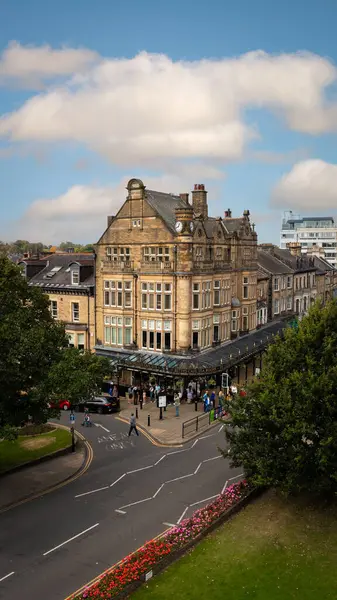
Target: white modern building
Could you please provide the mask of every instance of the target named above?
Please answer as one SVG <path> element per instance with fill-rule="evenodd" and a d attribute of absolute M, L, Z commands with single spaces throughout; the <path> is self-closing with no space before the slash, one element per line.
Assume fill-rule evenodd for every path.
<path fill-rule="evenodd" d="M 336 255 L 337 251 L 337 229 L 333 217 L 302 217 L 290 211 L 286 211 L 283 216 L 280 237 L 280 249 L 286 249 L 289 242 L 300 242 L 303 253 L 307 253 L 309 248 L 309 253 L 313 246 L 323 249 L 325 258 L 332 266 L 336 267 L 337 263 Z"/>

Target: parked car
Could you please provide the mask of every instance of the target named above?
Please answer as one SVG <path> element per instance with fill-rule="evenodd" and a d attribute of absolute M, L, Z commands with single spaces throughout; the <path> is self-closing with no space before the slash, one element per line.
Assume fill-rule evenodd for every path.
<path fill-rule="evenodd" d="M 89 412 L 96 413 L 100 414 L 107 413 L 117 412 L 120 408 L 120 404 L 119 399 L 111 397 L 95 397 L 89 401 L 81 402 L 77 404 L 73 407 L 76 412 L 84 412 L 85 408 L 87 408 Z"/>
<path fill-rule="evenodd" d="M 70 402 L 67 400 L 61 400 L 55 403 L 51 403 L 50 402 L 49 407 L 55 409 L 60 409 L 65 411 L 70 410 L 71 406 Z"/>

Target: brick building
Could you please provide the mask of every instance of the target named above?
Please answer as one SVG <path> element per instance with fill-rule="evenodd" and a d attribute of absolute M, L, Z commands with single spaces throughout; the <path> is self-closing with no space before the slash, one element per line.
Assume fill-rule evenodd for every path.
<path fill-rule="evenodd" d="M 30 285 L 40 287 L 49 296 L 51 313 L 54 318 L 63 322 L 68 335 L 70 345 L 82 349 L 93 350 L 95 339 L 94 270 L 95 266 L 94 255 L 90 253 L 77 254 L 63 253 L 54 253 L 41 259 L 30 259 L 24 260 L 19 263 L 23 268 L 23 273 Z"/>
<path fill-rule="evenodd" d="M 250 222 L 248 210 L 240 218 L 233 218 L 230 210 L 226 211 L 223 218 L 208 216 L 207 193 L 203 185 L 195 185 L 190 204 L 188 194 L 175 195 L 148 190 L 140 179 L 131 179 L 127 186 L 127 197 L 116 216 L 109 216 L 107 229 L 95 247 L 96 255 L 96 336 L 97 350 L 114 351 L 128 349 L 159 353 L 187 354 L 215 346 L 256 328 L 256 289 L 257 277 L 256 258 L 257 236 Z"/>

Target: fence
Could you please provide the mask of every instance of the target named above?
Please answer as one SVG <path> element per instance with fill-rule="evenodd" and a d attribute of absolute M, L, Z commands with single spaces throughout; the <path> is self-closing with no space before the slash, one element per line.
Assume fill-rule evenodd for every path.
<path fill-rule="evenodd" d="M 182 423 L 182 438 L 183 438 L 196 432 L 201 431 L 205 428 L 209 427 L 212 422 L 223 416 L 223 408 L 219 406 L 206 413 L 197 416 Z"/>

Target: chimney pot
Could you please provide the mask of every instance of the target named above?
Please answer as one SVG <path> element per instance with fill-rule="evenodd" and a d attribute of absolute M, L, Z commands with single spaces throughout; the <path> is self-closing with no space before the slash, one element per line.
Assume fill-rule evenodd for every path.
<path fill-rule="evenodd" d="M 179 194 L 181 199 L 187 203 L 189 203 L 189 194 L 187 193 L 181 193 Z"/>

